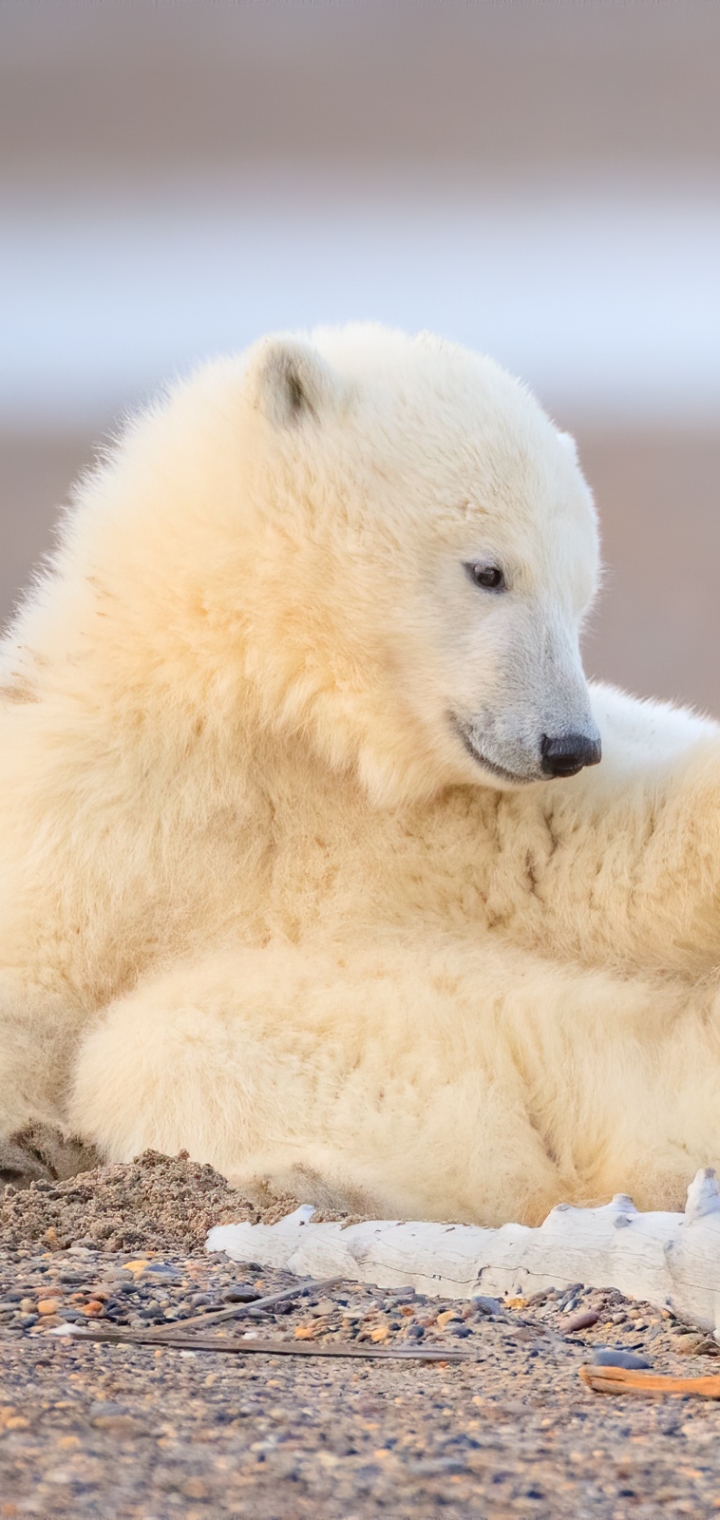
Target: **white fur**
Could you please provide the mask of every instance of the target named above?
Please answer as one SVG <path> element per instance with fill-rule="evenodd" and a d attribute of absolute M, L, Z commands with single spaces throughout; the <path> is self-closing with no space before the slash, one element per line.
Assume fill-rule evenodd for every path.
<path fill-rule="evenodd" d="M 55 564 L 27 601 L 3 645 L 0 732 L 0 1135 L 39 1120 L 74 1128 L 118 1160 L 151 1145 L 210 1161 L 227 1173 L 291 1184 L 296 1173 L 369 1201 L 380 1214 L 535 1221 L 560 1199 L 589 1202 L 626 1189 L 641 1207 L 677 1207 L 697 1166 L 720 1161 L 720 1008 L 716 994 L 720 916 L 720 731 L 698 716 L 584 685 L 577 639 L 599 575 L 593 504 L 573 452 L 527 392 L 489 361 L 433 338 L 356 327 L 264 341 L 248 354 L 209 365 L 130 426 L 105 465 L 80 485 Z M 595 730 L 602 732 L 604 762 L 568 780 L 541 779 L 541 736 Z M 501 564 L 509 589 L 498 595 L 472 585 L 464 564 Z"/>

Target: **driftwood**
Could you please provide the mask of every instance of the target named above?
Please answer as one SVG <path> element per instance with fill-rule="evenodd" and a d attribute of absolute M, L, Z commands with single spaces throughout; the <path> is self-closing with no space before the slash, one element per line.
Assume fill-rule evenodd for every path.
<path fill-rule="evenodd" d="M 237 1261 L 277 1267 L 318 1278 L 332 1275 L 385 1287 L 411 1286 L 425 1294 L 454 1298 L 488 1295 L 527 1297 L 540 1290 L 578 1285 L 617 1289 L 627 1295 L 673 1311 L 680 1318 L 720 1334 L 720 1191 L 714 1170 L 699 1171 L 689 1188 L 685 1213 L 639 1212 L 628 1196 L 618 1195 L 606 1206 L 585 1209 L 559 1204 L 537 1229 L 509 1223 L 498 1229 L 420 1222 L 368 1221 L 346 1227 L 336 1223 L 311 1223 L 314 1208 L 305 1205 L 272 1226 L 241 1224 L 217 1226 L 209 1232 L 205 1249 L 224 1252 Z"/>
<path fill-rule="evenodd" d="M 205 1337 L 196 1334 L 178 1335 L 163 1331 L 158 1333 L 121 1327 L 89 1329 L 63 1325 L 63 1338 L 86 1343 L 131 1344 L 167 1347 L 171 1349 L 246 1355 L 253 1354 L 311 1357 L 357 1358 L 361 1359 L 449 1363 L 478 1361 L 476 1354 L 448 1347 L 432 1346 L 398 1346 L 380 1347 L 341 1341 L 313 1344 L 306 1342 L 264 1338 L 242 1339 L 225 1339 L 219 1336 Z"/>
<path fill-rule="evenodd" d="M 686 1397 L 694 1396 L 716 1400 L 720 1399 L 720 1376 L 714 1375 L 689 1378 L 655 1374 L 642 1371 L 627 1370 L 619 1367 L 584 1365 L 579 1370 L 579 1376 L 585 1384 L 595 1392 L 657 1397 L 662 1396 Z"/>

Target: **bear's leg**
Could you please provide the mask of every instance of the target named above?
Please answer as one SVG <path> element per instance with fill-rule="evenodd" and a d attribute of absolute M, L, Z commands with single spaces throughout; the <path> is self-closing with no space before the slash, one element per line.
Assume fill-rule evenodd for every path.
<path fill-rule="evenodd" d="M 384 944 L 361 952 L 302 952 L 286 946 L 228 954 L 148 980 L 104 1012 L 79 1050 L 70 1111 L 71 1124 L 113 1161 L 127 1161 L 148 1147 L 170 1154 L 184 1149 L 248 1189 L 389 1217 L 482 1218 L 490 1224 L 512 1217 L 539 1219 L 570 1187 L 526 1102 L 522 1078 L 496 1013 L 503 992 L 489 990 L 487 956 L 473 953 L 463 968 L 461 949 Z"/>
<path fill-rule="evenodd" d="M 0 1183 L 22 1188 L 34 1180 L 64 1179 L 96 1164 L 97 1154 L 66 1128 L 65 1111 L 73 1049 L 77 1046 L 80 1018 L 63 997 L 31 985 L 20 978 L 6 975 L 0 984 Z"/>
<path fill-rule="evenodd" d="M 374 946 L 316 953 L 283 946 L 229 953 L 149 979 L 105 1011 L 79 1047 L 69 1122 L 110 1160 L 128 1160 L 148 1147 L 170 1154 L 184 1149 L 244 1186 L 386 1217 L 454 1219 L 496 1225 L 512 1219 L 537 1225 L 556 1202 L 597 1203 L 628 1190 L 640 1208 L 679 1207 L 696 1167 L 720 1163 L 720 1001 L 711 988 L 692 990 L 686 983 L 652 982 L 557 966 L 500 944 L 383 938 Z"/>

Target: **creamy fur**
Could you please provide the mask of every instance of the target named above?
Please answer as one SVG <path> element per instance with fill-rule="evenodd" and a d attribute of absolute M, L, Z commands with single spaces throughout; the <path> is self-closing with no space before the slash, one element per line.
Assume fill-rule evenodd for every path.
<path fill-rule="evenodd" d="M 720 1006 L 717 993 L 720 862 L 720 730 L 692 714 L 584 684 L 577 639 L 599 577 L 595 513 L 573 451 L 526 391 L 491 363 L 438 340 L 361 327 L 265 341 L 248 354 L 209 365 L 130 426 L 103 466 L 79 486 L 56 561 L 31 594 L 4 643 L 0 713 L 0 1136 L 42 1121 L 76 1131 L 118 1160 L 149 1146 L 210 1161 L 227 1173 L 291 1184 L 298 1169 L 389 1214 L 534 1222 L 557 1200 L 588 1201 L 629 1189 L 640 1207 L 678 1207 L 695 1167 L 720 1161 Z M 603 763 L 568 780 L 540 778 L 541 735 L 596 730 L 602 732 Z M 502 563 L 509 589 L 498 596 L 470 583 L 464 564 Z"/>

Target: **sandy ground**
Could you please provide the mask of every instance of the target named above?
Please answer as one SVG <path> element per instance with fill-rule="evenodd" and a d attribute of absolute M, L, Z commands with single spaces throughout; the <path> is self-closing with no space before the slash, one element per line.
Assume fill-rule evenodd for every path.
<path fill-rule="evenodd" d="M 377 1515 L 422 1520 L 443 1516 L 613 1517 L 704 1516 L 720 1511 L 719 1407 L 712 1401 L 595 1396 L 581 1382 L 577 1371 L 604 1346 L 643 1355 L 656 1370 L 688 1375 L 719 1369 L 714 1345 L 649 1306 L 631 1304 L 615 1291 L 568 1290 L 509 1304 L 451 1302 L 344 1282 L 305 1293 L 289 1274 L 240 1266 L 202 1250 L 209 1223 L 260 1215 L 211 1169 L 150 1154 L 129 1166 L 102 1169 L 59 1184 L 40 1183 L 0 1201 L 0 1515 L 127 1520 L 234 1515 L 256 1520 L 350 1520 Z M 259 1336 L 276 1346 L 433 1350 L 470 1357 L 462 1364 L 250 1353 Z M 238 1354 L 153 1344 L 92 1344 L 50 1332 L 64 1326 L 178 1335 L 184 1336 L 245 1348 Z M 291 1296 L 253 1315 L 252 1299 L 291 1287 Z M 203 1326 L 204 1316 L 231 1307 L 235 1318 Z M 286 1200 L 261 1216 L 274 1217 Z"/>

